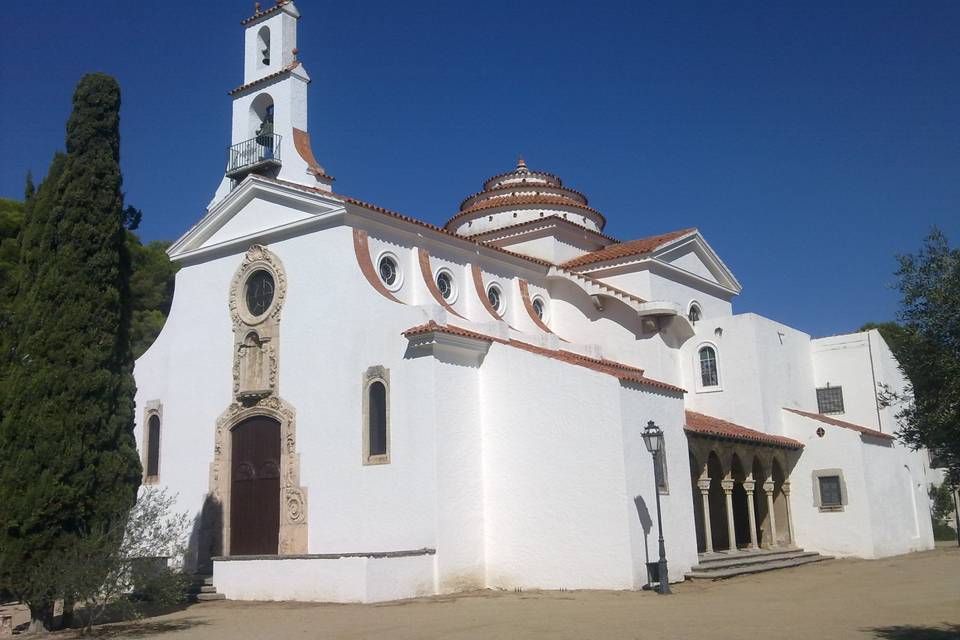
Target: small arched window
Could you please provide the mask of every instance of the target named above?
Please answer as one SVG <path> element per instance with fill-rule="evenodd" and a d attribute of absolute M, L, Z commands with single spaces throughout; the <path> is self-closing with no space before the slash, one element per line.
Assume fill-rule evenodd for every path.
<path fill-rule="evenodd" d="M 364 464 L 381 464 L 390 462 L 390 451 L 389 371 L 383 367 L 375 366 L 368 369 L 364 375 L 363 420 L 363 442 L 364 446 L 363 459 Z"/>
<path fill-rule="evenodd" d="M 710 346 L 704 346 L 699 351 L 699 358 L 701 382 L 701 387 L 714 387 L 719 385 L 719 381 L 716 350 Z"/>
<path fill-rule="evenodd" d="M 159 461 L 160 429 L 161 425 L 159 415 L 153 413 L 148 420 L 147 448 L 146 457 L 146 474 L 147 478 L 156 479 L 159 474 Z"/>
<path fill-rule="evenodd" d="M 688 320 L 693 324 L 701 320 L 702 315 L 700 307 L 696 303 L 692 303 L 690 307 L 688 313 Z"/>

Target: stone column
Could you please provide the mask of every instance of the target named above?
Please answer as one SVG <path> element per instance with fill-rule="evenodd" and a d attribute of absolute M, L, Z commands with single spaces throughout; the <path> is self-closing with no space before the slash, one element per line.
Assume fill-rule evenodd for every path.
<path fill-rule="evenodd" d="M 697 481 L 697 485 L 702 495 L 705 538 L 705 553 L 713 553 L 712 534 L 709 499 L 709 492 L 711 481 L 708 477 Z"/>
<path fill-rule="evenodd" d="M 784 496 L 787 521 L 787 530 L 789 534 L 790 544 L 792 546 L 796 546 L 796 541 L 795 541 L 792 515 L 790 505 L 790 485 L 789 481 L 785 481 L 782 486 L 782 491 Z"/>
<path fill-rule="evenodd" d="M 721 480 L 721 486 L 725 495 L 727 519 L 727 523 L 729 542 L 728 549 L 732 551 L 736 551 L 736 534 L 735 530 L 733 506 L 732 495 L 734 484 L 734 480 Z"/>
<path fill-rule="evenodd" d="M 750 549 L 758 549 L 758 544 L 757 537 L 755 508 L 754 501 L 755 481 L 751 480 L 747 480 L 742 483 L 747 495 L 747 499 L 750 531 Z"/>
<path fill-rule="evenodd" d="M 773 496 L 774 490 L 774 482 L 769 480 L 763 483 L 763 489 L 766 494 L 770 526 L 770 547 L 778 547 L 776 521 L 775 517 Z"/>

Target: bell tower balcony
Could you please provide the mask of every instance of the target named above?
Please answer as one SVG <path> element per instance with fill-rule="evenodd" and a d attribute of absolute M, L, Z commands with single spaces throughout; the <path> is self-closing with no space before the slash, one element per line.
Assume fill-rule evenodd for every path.
<path fill-rule="evenodd" d="M 262 134 L 228 147 L 228 160 L 225 174 L 230 179 L 239 180 L 248 174 L 253 173 L 277 172 L 281 166 L 281 136 L 277 134 Z"/>

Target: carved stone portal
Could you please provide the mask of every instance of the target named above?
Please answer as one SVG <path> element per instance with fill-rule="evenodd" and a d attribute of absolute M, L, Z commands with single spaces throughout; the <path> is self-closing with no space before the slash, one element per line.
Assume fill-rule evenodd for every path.
<path fill-rule="evenodd" d="M 222 551 L 225 556 L 230 554 L 230 497 L 231 484 L 230 471 L 232 428 L 251 417 L 264 416 L 277 420 L 281 426 L 281 511 L 278 553 L 282 555 L 307 553 L 307 489 L 300 485 L 300 460 L 296 448 L 296 417 L 294 409 L 280 398 L 273 396 L 261 399 L 251 406 L 237 402 L 232 403 L 218 419 L 216 424 L 214 458 L 210 468 L 210 493 L 222 507 Z"/>
<path fill-rule="evenodd" d="M 303 554 L 307 552 L 307 491 L 300 484 L 300 462 L 296 447 L 295 409 L 279 396 L 278 382 L 279 352 L 279 323 L 286 292 L 286 274 L 279 259 L 264 246 L 255 245 L 249 249 L 231 282 L 229 300 L 234 336 L 233 365 L 233 401 L 216 422 L 213 462 L 210 467 L 210 496 L 221 509 L 222 516 L 218 518 L 222 533 L 222 554 L 230 555 L 231 429 L 251 417 L 264 416 L 277 420 L 281 426 L 281 511 L 278 554 Z"/>

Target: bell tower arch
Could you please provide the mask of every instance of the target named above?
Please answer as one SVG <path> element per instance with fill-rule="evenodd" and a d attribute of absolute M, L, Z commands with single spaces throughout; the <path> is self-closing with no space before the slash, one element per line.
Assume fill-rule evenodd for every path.
<path fill-rule="evenodd" d="M 240 22 L 244 29 L 244 67 L 243 84 L 229 92 L 232 102 L 231 140 L 228 148 L 224 177 L 208 209 L 213 207 L 248 176 L 254 174 L 296 183 L 331 192 L 333 179 L 317 161 L 313 153 L 307 125 L 309 75 L 298 57 L 297 34 L 300 13 L 292 0 L 277 0 L 275 4 L 266 9 L 256 2 L 254 15 Z"/>

